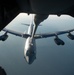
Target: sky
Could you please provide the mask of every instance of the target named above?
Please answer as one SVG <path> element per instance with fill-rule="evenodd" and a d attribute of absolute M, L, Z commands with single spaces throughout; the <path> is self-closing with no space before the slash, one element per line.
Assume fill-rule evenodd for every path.
<path fill-rule="evenodd" d="M 0 66 L 2 66 L 5 70 L 7 74 L 8 75 L 74 75 L 74 41 L 69 39 L 68 37 L 67 39 L 67 34 L 62 35 L 58 36 L 65 42 L 65 45 L 63 46 L 57 46 L 54 41 L 54 37 L 47 38 L 41 39 L 36 40 L 36 49 L 37 53 L 36 56 L 36 60 L 30 65 L 25 61 L 24 56 L 24 47 L 26 39 L 16 36 L 9 34 L 7 35 L 9 35 L 8 39 L 4 42 L 0 41 Z M 36 33 L 43 33 L 54 32 L 64 30 L 73 29 L 74 27 L 74 18 L 70 16 L 66 15 L 63 15 L 59 17 L 56 15 L 49 15 L 49 16 L 45 21 L 40 24 L 43 26 L 39 26 Z M 11 23 L 9 23 L 6 27 L 6 28 L 14 30 L 21 32 L 27 33 L 28 27 L 21 24 L 24 23 L 29 24 L 31 22 L 32 16 L 33 15 L 28 15 L 24 13 L 19 14 Z M 0 35 L 4 33 L 2 30 L 0 33 Z"/>

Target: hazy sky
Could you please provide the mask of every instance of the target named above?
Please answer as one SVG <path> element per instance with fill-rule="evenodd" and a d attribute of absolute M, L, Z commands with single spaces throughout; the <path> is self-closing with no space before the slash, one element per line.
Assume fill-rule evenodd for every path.
<path fill-rule="evenodd" d="M 7 75 L 74 75 L 74 41 L 73 41 L 68 38 L 67 39 L 67 34 L 66 34 L 59 36 L 63 41 L 64 39 L 65 45 L 63 46 L 57 46 L 54 42 L 54 37 L 50 38 L 48 38 L 36 40 L 36 45 L 37 51 L 36 60 L 30 65 L 28 65 L 24 58 L 24 49 L 25 41 L 26 39 L 16 36 L 9 34 L 8 33 L 9 37 L 5 42 L 0 41 L 0 66 L 2 66 L 5 70 L 7 73 Z M 74 18 L 71 17 L 67 15 L 63 15 L 59 17 L 55 15 L 50 15 L 45 21 L 40 24 L 43 26 L 39 26 L 37 30 L 37 33 L 41 33 L 52 32 L 63 30 L 72 29 L 74 28 Z M 7 27 L 7 28 L 22 32 L 27 32 L 28 27 L 21 24 L 23 23 L 27 23 L 28 25 L 31 21 L 32 17 L 32 15 L 28 15 L 23 13 L 21 14 L 14 19 Z M 5 33 L 3 32 L 4 31 L 0 32 L 0 34 L 1 34 Z"/>

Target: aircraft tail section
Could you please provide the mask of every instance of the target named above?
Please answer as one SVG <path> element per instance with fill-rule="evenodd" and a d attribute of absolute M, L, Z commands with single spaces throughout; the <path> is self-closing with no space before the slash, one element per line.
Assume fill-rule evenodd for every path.
<path fill-rule="evenodd" d="M 30 24 L 21 23 L 23 24 L 21 25 L 30 26 Z M 40 23 L 38 26 L 42 26 Z M 34 25 L 33 24 L 33 26 L 34 26 Z"/>

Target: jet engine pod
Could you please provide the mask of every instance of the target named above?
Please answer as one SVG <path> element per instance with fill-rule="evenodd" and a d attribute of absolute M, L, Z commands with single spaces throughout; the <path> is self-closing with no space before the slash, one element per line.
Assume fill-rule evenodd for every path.
<path fill-rule="evenodd" d="M 57 37 L 54 39 L 54 40 L 57 45 L 64 45 L 65 44 L 64 41 L 63 41 Z"/>
<path fill-rule="evenodd" d="M 8 37 L 8 35 L 6 34 L 1 36 L 0 35 L 0 40 L 5 41 Z"/>
<path fill-rule="evenodd" d="M 8 37 L 8 35 L 4 35 L 2 38 L 2 41 L 5 41 Z"/>
<path fill-rule="evenodd" d="M 74 40 L 74 35 L 70 33 L 67 35 L 69 39 Z"/>

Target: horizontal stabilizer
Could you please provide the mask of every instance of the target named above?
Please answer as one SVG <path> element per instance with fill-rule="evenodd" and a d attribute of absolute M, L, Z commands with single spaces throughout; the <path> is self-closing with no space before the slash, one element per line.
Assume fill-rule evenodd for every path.
<path fill-rule="evenodd" d="M 30 26 L 30 24 L 28 24 L 22 23 L 22 25 Z M 40 23 L 39 26 L 42 26 Z M 33 26 L 34 26 L 34 25 L 33 24 Z"/>
<path fill-rule="evenodd" d="M 22 25 L 30 26 L 30 24 L 26 24 L 22 23 Z"/>

